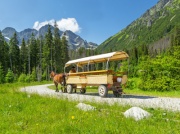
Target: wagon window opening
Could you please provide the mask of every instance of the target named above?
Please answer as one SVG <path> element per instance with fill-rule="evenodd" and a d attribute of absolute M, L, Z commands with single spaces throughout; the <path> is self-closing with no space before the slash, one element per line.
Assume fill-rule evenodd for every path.
<path fill-rule="evenodd" d="M 106 65 L 106 70 L 108 70 L 109 66 L 109 59 L 111 58 L 108 58 Z"/>

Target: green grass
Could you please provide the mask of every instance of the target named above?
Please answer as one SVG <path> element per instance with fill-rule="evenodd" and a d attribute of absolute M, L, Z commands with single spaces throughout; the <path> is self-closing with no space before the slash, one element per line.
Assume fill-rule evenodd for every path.
<path fill-rule="evenodd" d="M 98 109 L 96 111 L 92 111 L 86 112 L 80 110 L 75 107 L 79 102 L 74 101 L 72 103 L 65 99 L 59 99 L 47 97 L 42 97 L 34 94 L 30 95 L 17 91 L 18 87 L 26 86 L 29 84 L 14 83 L 16 84 L 6 84 L 0 85 L 0 133 L 15 133 L 19 134 L 23 133 L 47 133 L 70 134 L 133 134 L 152 134 L 161 133 L 172 134 L 170 133 L 178 134 L 180 130 L 179 126 L 180 120 L 180 112 L 170 112 L 165 110 L 149 108 L 145 109 L 153 115 L 149 118 L 137 122 L 132 119 L 128 119 L 123 116 L 123 112 L 130 108 L 130 106 L 121 106 L 117 104 L 111 106 L 104 104 L 89 103 L 87 102 L 85 103 L 96 107 Z M 38 83 L 32 83 L 33 85 Z"/>
<path fill-rule="evenodd" d="M 149 96 L 162 97 L 167 97 L 180 98 L 180 91 L 167 91 L 163 92 L 153 91 L 143 91 L 139 89 L 135 89 L 131 90 L 129 89 L 125 89 L 127 90 L 123 90 L 128 94 L 140 95 L 144 95 L 147 96 L 145 95 Z"/>
<path fill-rule="evenodd" d="M 124 92 L 127 94 L 139 95 L 148 96 L 163 97 L 167 97 L 180 98 L 180 90 L 164 91 L 151 91 L 153 90 L 149 91 L 151 90 L 144 91 L 138 88 L 141 82 L 141 79 L 139 78 L 129 78 L 128 81 L 131 85 L 129 88 L 124 89 Z"/>

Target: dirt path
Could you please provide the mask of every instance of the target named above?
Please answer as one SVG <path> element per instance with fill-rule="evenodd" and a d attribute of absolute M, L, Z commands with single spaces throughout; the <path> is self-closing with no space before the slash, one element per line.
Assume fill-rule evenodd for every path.
<path fill-rule="evenodd" d="M 160 108 L 172 111 L 180 111 L 180 98 L 176 98 L 160 97 L 145 96 L 129 95 L 123 95 L 123 97 L 121 98 L 116 98 L 112 95 L 109 94 L 107 98 L 102 98 L 97 94 L 99 93 L 88 93 L 84 94 L 76 93 L 71 94 L 58 92 L 58 93 L 53 90 L 52 90 L 47 87 L 53 84 L 47 84 L 45 85 L 31 86 L 23 88 L 21 88 L 21 91 L 29 93 L 34 93 L 45 96 L 51 96 L 59 98 L 69 98 L 67 99 L 71 101 L 75 100 L 81 102 L 88 101 L 102 103 L 106 103 L 110 105 L 117 103 L 117 104 L 124 105 L 136 106 L 143 107 L 156 108 Z"/>

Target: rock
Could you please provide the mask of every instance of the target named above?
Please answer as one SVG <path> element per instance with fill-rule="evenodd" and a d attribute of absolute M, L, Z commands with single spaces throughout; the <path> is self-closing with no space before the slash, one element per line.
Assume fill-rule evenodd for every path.
<path fill-rule="evenodd" d="M 86 111 L 91 111 L 96 109 L 96 108 L 90 105 L 82 103 L 80 103 L 77 105 L 75 106 L 81 110 Z"/>
<path fill-rule="evenodd" d="M 151 114 L 144 110 L 138 107 L 133 107 L 129 109 L 125 112 L 124 111 L 124 115 L 126 118 L 130 117 L 128 118 L 132 118 L 136 120 L 136 121 L 140 120 L 144 118 L 148 118 Z"/>

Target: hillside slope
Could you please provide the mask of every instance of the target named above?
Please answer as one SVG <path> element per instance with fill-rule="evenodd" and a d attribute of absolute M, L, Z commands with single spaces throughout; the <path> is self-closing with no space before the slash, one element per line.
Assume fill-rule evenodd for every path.
<path fill-rule="evenodd" d="M 169 37 L 171 32 L 173 31 L 173 29 L 180 25 L 180 0 L 160 0 L 157 4 L 150 9 L 145 12 L 142 16 L 133 22 L 124 29 L 118 33 L 104 41 L 97 49 L 100 52 L 112 51 L 119 50 L 130 49 L 140 45 L 147 45 L 152 44 L 157 41 L 165 37 Z M 169 42 L 170 41 L 166 42 L 169 43 Z"/>

